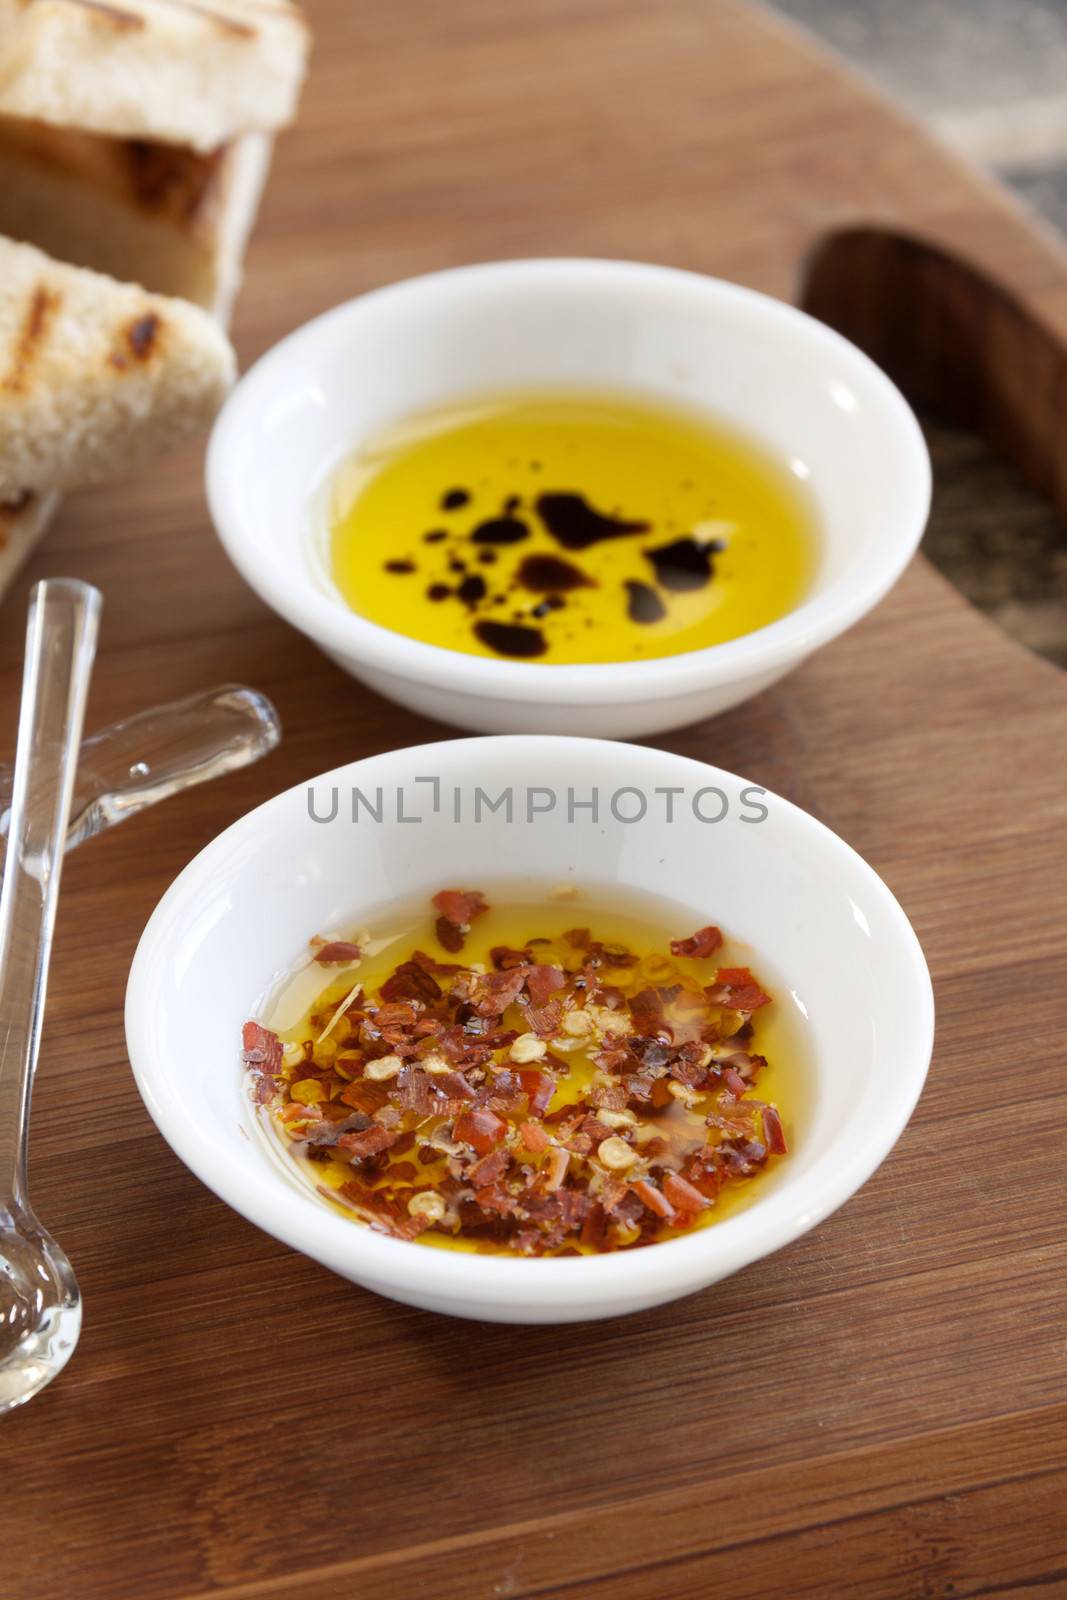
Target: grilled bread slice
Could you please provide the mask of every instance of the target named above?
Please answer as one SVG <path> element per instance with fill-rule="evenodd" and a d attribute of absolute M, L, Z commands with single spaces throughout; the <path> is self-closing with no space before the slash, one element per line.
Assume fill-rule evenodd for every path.
<path fill-rule="evenodd" d="M 55 261 L 34 247 L 0 238 L 0 502 L 18 505 L 27 494 L 40 496 L 130 472 L 173 443 L 207 425 L 235 375 L 235 356 L 223 332 L 207 313 L 180 300 L 147 294 L 142 288 Z"/>
<path fill-rule="evenodd" d="M 286 0 L 0 0 L 0 113 L 103 134 L 170 143 L 209 153 L 244 131 L 275 131 L 293 117 L 306 65 L 308 31 L 300 11 Z"/>
<path fill-rule="evenodd" d="M 151 291 L 184 297 L 210 310 L 226 323 L 240 282 L 242 258 L 268 168 L 273 140 L 268 134 L 246 133 L 208 155 L 179 147 L 57 128 L 41 122 L 0 116 L 0 233 L 35 244 L 52 256 L 123 279 L 134 279 Z"/>

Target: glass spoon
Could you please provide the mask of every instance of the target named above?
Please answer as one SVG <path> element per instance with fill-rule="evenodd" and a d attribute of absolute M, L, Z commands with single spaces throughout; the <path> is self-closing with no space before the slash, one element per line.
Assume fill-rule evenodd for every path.
<path fill-rule="evenodd" d="M 258 761 L 277 746 L 282 731 L 271 700 L 247 687 L 225 685 L 159 706 L 112 724 L 82 742 L 67 834 L 67 850 L 174 794 Z M 11 768 L 0 762 L 0 840 L 7 833 L 11 814 Z"/>
<path fill-rule="evenodd" d="M 67 850 L 169 796 L 259 760 L 278 745 L 281 727 L 271 701 L 251 689 L 228 685 L 178 700 L 110 725 L 81 744 L 65 836 Z M 0 892 L 0 1413 L 27 1400 L 61 1370 L 75 1347 L 80 1326 L 80 1299 L 69 1261 L 29 1210 L 26 1188 L 26 1144 L 36 1040 L 19 1056 L 6 1052 L 7 1003 L 4 900 Z M 31 796 L 48 800 L 47 774 L 20 779 L 17 793 L 11 770 L 0 763 L 0 842 L 7 834 L 9 860 L 26 853 L 18 847 L 17 796 L 21 792 L 24 815 Z M 34 648 L 41 647 L 41 627 L 31 610 L 23 707 L 26 718 Z M 38 1014 L 43 1008 L 43 977 L 37 997 Z M 17 775 L 23 750 L 21 726 Z"/>
<path fill-rule="evenodd" d="M 27 1140 L 31 1087 L 39 1049 L 53 929 L 84 711 L 95 652 L 101 596 L 93 587 L 71 580 L 46 580 L 31 593 L 6 863 L 0 895 L 0 1413 L 30 1398 L 64 1367 L 77 1342 L 81 1320 L 80 1294 L 66 1255 L 33 1215 L 27 1192 Z"/>

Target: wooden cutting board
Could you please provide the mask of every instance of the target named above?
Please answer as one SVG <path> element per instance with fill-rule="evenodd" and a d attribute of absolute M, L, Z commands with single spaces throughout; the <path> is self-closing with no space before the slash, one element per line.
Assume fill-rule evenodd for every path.
<path fill-rule="evenodd" d="M 92 723 L 229 678 L 273 695 L 288 729 L 282 750 L 260 766 L 153 813 L 79 851 L 68 867 L 32 1137 L 36 1208 L 69 1250 L 85 1293 L 85 1333 L 74 1361 L 54 1385 L 3 1424 L 0 1593 L 123 1599 L 410 1596 L 815 1597 L 1067 1594 L 1067 1218 L 1065 680 L 976 615 L 921 559 L 871 618 L 752 705 L 663 741 L 787 794 L 842 834 L 885 876 L 915 923 L 935 975 L 940 1027 L 928 1089 L 897 1150 L 853 1202 L 793 1247 L 684 1302 L 612 1324 L 528 1330 L 452 1322 L 385 1302 L 346 1284 L 250 1227 L 191 1178 L 150 1126 L 128 1071 L 120 1019 L 125 977 L 138 935 L 162 890 L 200 847 L 256 802 L 339 761 L 445 735 L 356 686 L 265 610 L 230 570 L 208 526 L 198 449 L 120 488 L 74 497 L 1 616 L 3 746 L 12 746 L 26 590 L 44 574 L 74 573 L 101 585 L 107 600 Z M 811 305 L 873 350 L 909 387 L 977 426 L 1063 505 L 1067 259 L 1055 239 L 801 37 L 760 11 L 721 0 L 315 0 L 316 55 L 299 127 L 281 142 L 237 320 L 244 362 L 311 314 L 381 282 L 470 259 L 560 253 L 644 258 L 720 274 Z"/>

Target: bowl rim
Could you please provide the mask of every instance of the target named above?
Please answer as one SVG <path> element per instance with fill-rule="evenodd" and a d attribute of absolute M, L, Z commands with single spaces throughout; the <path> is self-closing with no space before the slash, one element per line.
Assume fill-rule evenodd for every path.
<path fill-rule="evenodd" d="M 895 584 L 920 543 L 931 503 L 932 473 L 925 439 L 910 406 L 886 374 L 850 341 L 796 306 L 727 280 L 668 266 L 612 259 L 548 257 L 474 263 L 405 279 L 349 299 L 302 324 L 265 352 L 239 380 L 215 421 L 208 444 L 205 477 L 208 506 L 216 531 L 232 563 L 262 600 L 328 652 L 400 678 L 448 690 L 530 702 L 549 700 L 574 704 L 644 701 L 784 670 L 847 629 L 874 607 Z M 568 283 L 587 290 L 606 281 L 640 291 L 679 292 L 728 305 L 740 318 L 761 319 L 785 338 L 802 339 L 833 354 L 877 411 L 888 454 L 898 458 L 889 478 L 903 498 L 895 537 L 882 540 L 865 561 L 852 560 L 833 581 L 772 623 L 730 641 L 671 656 L 605 663 L 533 663 L 477 656 L 416 640 L 361 616 L 318 587 L 302 554 L 288 564 L 285 579 L 257 560 L 256 530 L 244 521 L 233 463 L 259 412 L 261 398 L 284 373 L 310 360 L 319 339 L 343 338 L 347 322 L 375 314 L 376 309 L 495 280 L 511 280 L 531 290 Z"/>
<path fill-rule="evenodd" d="M 265 840 L 311 784 L 367 782 L 367 767 L 399 758 L 470 759 L 475 745 L 552 749 L 563 764 L 569 751 L 605 748 L 598 739 L 546 735 L 490 735 L 401 748 L 351 762 L 283 790 L 228 826 L 190 861 L 160 899 L 142 934 L 130 970 L 124 1010 L 127 1048 L 138 1090 L 160 1133 L 185 1165 L 226 1204 L 269 1234 L 345 1276 L 387 1294 L 439 1297 L 476 1316 L 479 1308 L 531 1306 L 590 1316 L 611 1314 L 612 1307 L 694 1291 L 794 1241 L 852 1197 L 888 1156 L 911 1116 L 926 1081 L 934 1040 L 934 998 L 929 972 L 919 941 L 902 908 L 878 874 L 838 834 L 791 802 L 766 790 L 766 800 L 810 836 L 877 901 L 909 975 L 900 1007 L 908 1031 L 889 1083 L 884 1115 L 847 1149 L 837 1152 L 834 1138 L 811 1166 L 792 1178 L 786 1169 L 772 1193 L 707 1228 L 637 1251 L 576 1258 L 518 1259 L 429 1249 L 374 1232 L 283 1185 L 264 1155 L 261 1187 L 215 1161 L 157 1089 L 165 1077 L 149 1025 L 176 928 L 195 911 L 201 886 L 233 854 L 237 841 L 257 833 Z M 703 762 L 653 747 L 611 743 L 643 761 L 663 762 L 677 780 L 745 784 L 744 778 Z"/>

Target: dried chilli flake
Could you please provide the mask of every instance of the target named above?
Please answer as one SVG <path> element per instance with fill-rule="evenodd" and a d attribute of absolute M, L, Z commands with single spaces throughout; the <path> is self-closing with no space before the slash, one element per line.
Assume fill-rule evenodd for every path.
<path fill-rule="evenodd" d="M 701 977 L 689 963 L 709 961 L 724 945 L 719 927 L 709 924 L 645 957 L 580 927 L 552 939 L 534 933 L 524 944 L 489 946 L 487 966 L 440 960 L 416 948 L 376 985 L 356 983 L 337 1006 L 326 989 L 309 1013 L 305 1036 L 285 1041 L 258 1020 L 243 1024 L 241 1053 L 253 1097 L 297 1158 L 306 1161 L 320 1193 L 375 1230 L 403 1238 L 463 1236 L 481 1250 L 528 1255 L 598 1253 L 647 1245 L 688 1229 L 712 1212 L 724 1186 L 750 1180 L 788 1149 L 779 1109 L 751 1094 L 766 1060 L 753 1049 L 754 1017 L 772 1001 L 748 967 L 709 967 Z M 433 897 L 435 938 L 449 956 L 464 950 L 474 920 L 491 909 L 481 892 L 446 888 Z M 359 943 L 315 939 L 311 961 L 321 968 L 351 968 L 365 960 Z"/>
<path fill-rule="evenodd" d="M 356 944 L 344 941 L 334 941 L 317 947 L 313 959 L 317 964 L 325 966 L 350 966 L 360 961 L 362 953 L 360 947 Z"/>
<path fill-rule="evenodd" d="M 671 941 L 670 946 L 671 952 L 676 956 L 704 958 L 709 956 L 723 944 L 723 937 L 719 928 L 709 924 L 690 937 Z"/>

